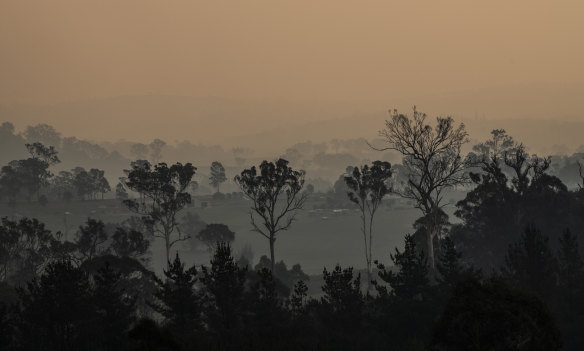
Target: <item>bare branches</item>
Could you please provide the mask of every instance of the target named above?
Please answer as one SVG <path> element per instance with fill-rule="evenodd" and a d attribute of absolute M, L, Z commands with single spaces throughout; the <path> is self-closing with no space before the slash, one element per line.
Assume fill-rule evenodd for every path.
<path fill-rule="evenodd" d="M 175 243 L 185 241 L 191 238 L 191 237 L 187 235 L 188 236 L 180 236 L 176 239 L 172 241 L 171 241 L 169 246 L 172 247 Z"/>
<path fill-rule="evenodd" d="M 270 236 L 280 231 L 288 229 L 294 218 L 294 213 L 302 208 L 307 197 L 307 194 L 301 191 L 304 183 L 304 171 L 294 171 L 287 165 L 287 161 L 281 159 L 275 164 L 265 161 L 260 166 L 260 175 L 253 166 L 250 170 L 244 170 L 241 175 L 236 176 L 235 179 L 244 193 L 253 203 L 251 210 L 261 217 L 266 228 Z M 251 213 L 252 223 L 257 231 L 265 235 L 265 233 L 258 228 L 254 218 L 253 213 Z M 280 222 L 284 219 L 284 223 Z"/>
<path fill-rule="evenodd" d="M 255 212 L 251 211 L 249 213 L 250 215 L 251 223 L 254 228 L 251 230 L 257 232 L 268 239 L 270 239 L 270 236 L 265 233 L 257 224 L 254 217 L 253 213 Z M 266 220 L 266 218 L 262 218 L 264 219 L 263 225 L 267 227 Z M 265 228 L 268 229 L 270 228 Z"/>
<path fill-rule="evenodd" d="M 467 175 L 465 171 L 470 165 L 469 159 L 461 157 L 461 147 L 470 140 L 463 124 L 456 126 L 452 117 L 437 117 L 435 127 L 426 123 L 427 115 L 418 111 L 414 105 L 411 117 L 397 112 L 397 110 L 390 111 L 390 119 L 385 121 L 385 128 L 378 133 L 385 140 L 387 147 L 381 150 L 395 150 L 403 154 L 403 164 L 407 174 L 407 180 L 401 189 L 394 189 L 394 193 L 406 198 L 414 200 L 417 208 L 421 210 L 425 216 L 435 213 L 444 206 L 442 192 L 446 189 L 467 182 Z M 434 266 L 433 244 L 432 239 L 436 232 L 437 223 L 427 223 L 429 265 Z"/>
<path fill-rule="evenodd" d="M 420 112 L 414 107 L 412 117 L 398 113 L 397 110 L 390 111 L 390 119 L 386 121 L 386 128 L 380 131 L 379 135 L 384 138 L 388 146 L 384 148 L 375 150 L 396 150 L 404 156 L 403 162 L 408 174 L 408 181 L 404 185 L 403 189 L 394 189 L 394 193 L 406 198 L 416 201 L 419 208 L 428 213 L 435 207 L 441 207 L 441 189 L 455 186 L 467 182 L 465 171 L 469 165 L 468 160 L 461 158 L 461 146 L 468 141 L 468 134 L 463 123 L 456 126 L 452 117 L 437 117 L 435 128 L 426 123 L 427 115 Z"/>
<path fill-rule="evenodd" d="M 549 157 L 541 158 L 535 155 L 529 155 L 526 151 L 524 146 L 521 143 L 518 147 L 510 151 L 504 151 L 504 163 L 514 171 L 515 175 L 512 181 L 513 185 L 519 193 L 523 193 L 529 185 L 529 175 L 533 170 L 533 175 L 535 179 L 539 178 L 549 167 L 551 163 L 551 158 Z"/>

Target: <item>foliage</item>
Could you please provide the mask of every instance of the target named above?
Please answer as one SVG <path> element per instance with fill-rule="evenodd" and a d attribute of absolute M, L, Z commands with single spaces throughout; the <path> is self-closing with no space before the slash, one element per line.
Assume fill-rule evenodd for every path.
<path fill-rule="evenodd" d="M 394 265 L 400 270 L 397 273 L 387 269 L 382 263 L 377 263 L 379 277 L 391 287 L 391 294 L 401 299 L 414 299 L 423 300 L 428 291 L 429 285 L 427 259 L 424 253 L 416 249 L 416 245 L 413 236 L 405 235 L 405 247 L 402 253 L 395 247 L 395 254 L 389 254 Z M 390 293 L 385 286 L 377 284 L 377 290 L 382 296 L 386 296 Z"/>
<path fill-rule="evenodd" d="M 363 310 L 364 301 L 363 296 L 360 290 L 360 274 L 353 278 L 353 270 L 351 267 L 344 269 L 339 265 L 336 265 L 334 269 L 330 272 L 324 269 L 323 274 L 324 285 L 321 287 L 324 294 L 320 302 L 319 317 L 325 325 L 323 329 L 324 334 L 322 338 L 326 343 L 332 347 L 336 346 L 340 348 L 356 348 L 358 344 L 356 335 L 364 329 L 362 325 L 364 308 Z"/>
<path fill-rule="evenodd" d="M 481 274 L 480 272 L 471 267 L 465 267 L 462 261 L 461 262 L 462 253 L 457 251 L 454 242 L 450 237 L 446 237 L 442 243 L 441 253 L 438 259 L 437 268 L 439 275 L 436 279 L 438 284 L 447 292 L 450 292 L 459 281 L 469 278 L 480 278 Z"/>
<path fill-rule="evenodd" d="M 307 274 L 303 272 L 300 264 L 294 264 L 289 270 L 284 262 L 285 261 L 280 261 L 273 265 L 274 268 L 273 275 L 277 278 L 278 282 L 281 282 L 287 290 L 292 289 L 297 281 L 304 280 L 302 281 L 307 281 L 311 278 Z M 271 269 L 272 265 L 270 259 L 264 254 L 260 259 L 258 263 L 254 268 L 255 271 L 260 271 L 264 269 Z M 289 295 L 289 290 L 284 295 Z"/>
<path fill-rule="evenodd" d="M 100 270 L 107 265 L 120 276 L 115 286 L 122 295 L 130 298 L 134 301 L 135 311 L 135 315 L 148 315 L 152 313 L 150 305 L 154 299 L 154 295 L 158 290 L 159 287 L 157 278 L 155 274 L 145 267 L 143 263 L 133 258 L 125 256 L 123 257 L 114 256 L 109 254 L 105 254 L 86 261 L 81 263 L 80 268 L 92 276 L 99 274 Z"/>
<path fill-rule="evenodd" d="M 176 215 L 191 202 L 193 165 L 151 165 L 148 161 L 136 160 L 116 188 L 128 207 L 141 216 L 114 225 L 91 219 L 81 226 L 75 242 L 64 241 L 60 233 L 51 233 L 39 220 L 24 218 L 0 222 L 0 348 L 24 350 L 74 349 L 101 350 L 183 349 L 316 350 L 389 349 L 401 350 L 512 349 L 556 349 L 579 350 L 584 342 L 584 265 L 578 243 L 583 227 L 584 191 L 571 191 L 554 175 L 550 159 L 531 155 L 502 130 L 494 130 L 491 139 L 474 147 L 467 160 L 460 157 L 460 145 L 467 141 L 463 125 L 456 127 L 450 118 L 439 118 L 437 127 L 426 125 L 425 116 L 414 110 L 413 119 L 393 112 L 385 137 L 391 147 L 417 134 L 415 143 L 397 151 L 413 152 L 395 169 L 380 161 L 358 168 L 352 167 L 335 182 L 335 192 L 345 198 L 343 203 L 330 193 L 331 205 L 360 206 L 365 230 L 382 198 L 392 188 L 385 180 L 391 177 L 404 182 L 395 190 L 415 200 L 427 199 L 416 204 L 425 214 L 413 224 L 417 233 L 405 237 L 405 248 L 390 255 L 392 268 L 375 262 L 379 271 L 375 294 L 361 292 L 360 275 L 339 266 L 323 272 L 321 292 L 297 264 L 288 269 L 284 262 L 274 260 L 274 243 L 279 232 L 289 228 L 310 190 L 303 191 L 305 172 L 292 170 L 285 159 L 244 170 L 235 180 L 252 203 L 250 213 L 253 227 L 270 241 L 271 256 L 262 256 L 254 271 L 246 271 L 251 259 L 234 260 L 229 243 L 235 236 L 224 224 L 206 224 L 189 212 L 177 227 Z M 39 126 L 30 129 L 27 147 L 30 157 L 8 163 L 0 173 L 0 196 L 14 206 L 19 199 L 50 199 L 50 207 L 74 193 L 93 200 L 110 189 L 103 170 L 77 168 L 53 176 L 49 168 L 81 143 L 74 138 L 62 138 L 52 129 Z M 147 266 L 151 234 L 164 238 L 167 259 L 172 244 L 197 235 L 215 249 L 210 267 L 186 268 L 178 254 L 159 278 Z M 463 222 L 451 225 L 442 207 L 444 190 L 467 178 L 476 185 L 458 205 L 456 214 Z M 311 146 L 297 144 L 286 153 L 300 162 L 300 154 L 315 156 L 314 161 L 346 160 L 344 154 L 325 155 L 326 144 Z M 429 251 L 420 249 L 425 244 L 421 237 L 433 239 L 429 248 L 436 246 L 436 272 L 428 266 Z M 0 135 L 23 141 L 9 124 L 1 125 Z M 502 274 L 485 277 L 469 263 L 474 262 Z M 164 141 L 143 152 L 158 161 Z M 456 174 L 427 193 L 449 170 Z M 365 258 L 371 263 L 371 227 L 369 223 L 368 254 Z M 139 195 L 139 199 L 128 199 L 130 189 Z M 37 138 L 57 141 L 53 145 Z M 569 168 L 577 172 L 576 161 Z M 227 199 L 240 197 L 227 193 Z M 96 147 L 95 154 L 106 152 Z"/>
<path fill-rule="evenodd" d="M 202 327 L 201 319 L 202 303 L 200 293 L 196 292 L 194 286 L 197 281 L 197 271 L 194 266 L 186 270 L 184 264 L 180 259 L 178 253 L 168 270 L 164 270 L 164 274 L 167 279 L 163 282 L 159 281 L 160 288 L 155 294 L 161 303 L 152 305 L 157 312 L 161 313 L 165 320 L 165 324 L 178 335 L 198 329 Z"/>
<path fill-rule="evenodd" d="M 280 297 L 277 291 L 277 284 L 276 280 L 268 268 L 263 268 L 256 272 L 259 279 L 252 287 L 249 299 L 250 304 L 249 309 L 253 314 L 246 323 L 246 338 L 251 339 L 255 349 L 276 349 L 281 343 L 282 336 L 287 334 L 290 316 L 284 305 L 284 301 Z"/>
<path fill-rule="evenodd" d="M 54 175 L 49 171 L 49 167 L 60 162 L 54 147 L 47 147 L 37 142 L 32 144 L 26 144 L 26 147 L 31 157 L 24 159 L 11 161 L 8 165 L 2 167 L 0 174 L 0 190 L 1 195 L 6 196 L 14 201 L 21 191 L 25 190 L 27 193 L 26 197 L 29 199 L 36 194 L 39 198 L 41 188 L 49 184 L 48 179 Z"/>
<path fill-rule="evenodd" d="M 557 273 L 557 262 L 548 244 L 549 239 L 543 235 L 539 230 L 532 226 L 528 226 L 521 237 L 520 241 L 510 246 L 506 258 L 506 265 L 503 269 L 504 274 L 510 282 L 521 289 L 535 293 L 546 302 L 551 302 L 557 281 L 556 277 Z"/>
<path fill-rule="evenodd" d="M 46 146 L 39 142 L 37 142 L 30 144 L 25 144 L 26 148 L 33 159 L 40 160 L 51 166 L 61 162 L 57 155 L 58 153 L 54 146 Z"/>
<path fill-rule="evenodd" d="M 220 185 L 227 180 L 225 173 L 225 169 L 221 163 L 217 161 L 214 161 L 211 166 L 210 169 L 210 178 L 209 176 L 210 184 L 211 186 L 217 188 L 217 192 L 220 192 Z"/>
<path fill-rule="evenodd" d="M 492 162 L 498 163 L 505 159 L 505 154 L 513 152 L 519 146 L 515 141 L 512 136 L 508 135 L 504 129 L 496 129 L 491 131 L 492 138 L 482 143 L 473 146 L 473 152 L 471 156 L 474 160 L 474 164 L 480 164 L 484 166 L 488 166 Z"/>
<path fill-rule="evenodd" d="M 21 307 L 19 328 L 23 335 L 21 340 L 25 349 L 58 350 L 88 349 L 95 347 L 106 349 L 119 349 L 126 341 L 126 333 L 133 323 L 135 316 L 134 298 L 127 295 L 120 285 L 121 275 L 113 270 L 107 264 L 91 275 L 79 267 L 74 266 L 70 260 L 59 260 L 48 264 L 44 273 L 39 279 L 34 279 L 24 288 L 18 289 Z"/>
<path fill-rule="evenodd" d="M 329 273 L 325 268 L 323 272 L 324 285 L 322 288 L 324 295 L 321 300 L 330 306 L 333 311 L 353 310 L 361 304 L 362 300 L 362 295 L 360 289 L 360 273 L 354 280 L 352 267 L 344 269 L 339 265 L 336 265 L 334 269 Z"/>
<path fill-rule="evenodd" d="M 88 218 L 85 226 L 80 226 L 75 243 L 77 247 L 77 249 L 83 260 L 91 260 L 95 255 L 99 254 L 105 250 L 105 245 L 102 245 L 107 242 L 108 237 L 105 228 L 105 224 L 100 220 Z"/>
<path fill-rule="evenodd" d="M 430 350 L 558 350 L 561 346 L 560 332 L 554 324 L 552 316 L 542 301 L 531 295 L 512 290 L 499 280 L 490 280 L 483 283 L 473 279 L 461 281 L 457 284 L 444 312 L 436 326 Z"/>
<path fill-rule="evenodd" d="M 438 209 L 443 206 L 443 194 L 445 190 L 464 183 L 467 181 L 466 169 L 470 166 L 469 161 L 461 156 L 461 148 L 468 140 L 468 135 L 463 124 L 456 126 L 452 117 L 437 117 L 435 128 L 425 122 L 428 115 L 418 112 L 414 106 L 412 117 L 398 113 L 396 109 L 390 113 L 390 119 L 386 121 L 386 128 L 379 133 L 388 146 L 380 150 L 396 150 L 403 155 L 402 163 L 407 172 L 407 181 L 394 189 L 396 193 L 405 198 L 415 201 L 415 206 L 420 209 L 425 216 L 438 213 Z M 432 221 L 426 221 L 427 233 L 428 257 L 430 266 L 434 269 L 434 261 L 433 238 L 438 230 Z"/>
<path fill-rule="evenodd" d="M 44 274 L 38 279 L 34 279 L 28 283 L 26 288 L 18 290 L 22 307 L 22 318 L 25 325 L 23 339 L 29 349 L 61 350 L 84 349 L 91 338 L 93 330 L 90 323 L 95 317 L 91 302 L 91 287 L 88 275 L 82 270 L 76 267 L 69 261 L 57 261 L 48 265 Z"/>
<path fill-rule="evenodd" d="M 307 196 L 302 190 L 304 183 L 305 171 L 294 171 L 283 158 L 274 162 L 263 161 L 259 167 L 259 174 L 255 166 L 242 172 L 234 178 L 243 192 L 252 202 L 250 214 L 253 229 L 269 240 L 272 266 L 271 270 L 273 273 L 275 260 L 274 245 L 277 233 L 289 229 L 295 218 L 296 212 L 302 208 Z"/>
<path fill-rule="evenodd" d="M 116 271 L 106 262 L 93 277 L 94 285 L 92 291 L 93 308 L 95 312 L 95 318 L 92 322 L 97 329 L 93 331 L 99 335 L 100 343 L 104 349 L 116 349 L 124 345 L 126 338 L 126 334 L 135 321 L 136 315 L 136 296 L 129 296 L 124 286 L 124 278 L 122 274 Z"/>
<path fill-rule="evenodd" d="M 35 277 L 43 270 L 45 265 L 49 262 L 53 255 L 53 249 L 57 241 L 55 236 L 45 228 L 44 224 L 35 219 L 22 218 L 18 221 L 11 221 L 5 217 L 1 219 L 0 232 L 0 275 L 1 281 L 5 281 L 10 280 L 15 283 L 25 282 Z"/>
<path fill-rule="evenodd" d="M 134 258 L 113 256 L 105 252 L 85 261 L 77 268 L 67 256 L 49 261 L 44 273 L 19 290 L 18 309 L 3 307 L 5 293 L 0 293 L 0 328 L 8 333 L 0 342 L 25 349 L 240 349 L 242 345 L 251 349 L 398 349 L 409 350 L 424 349 L 430 342 L 434 321 L 438 321 L 431 346 L 435 349 L 472 349 L 473 345 L 514 345 L 528 349 L 546 348 L 554 350 L 559 343 L 557 328 L 544 304 L 536 297 L 510 289 L 502 283 L 479 282 L 459 263 L 460 256 L 449 239 L 445 239 L 438 266 L 440 274 L 436 287 L 445 288 L 444 298 L 435 299 L 423 253 L 416 249 L 413 238 L 406 235 L 406 248 L 391 255 L 396 270 L 389 272 L 380 264 L 380 276 L 390 287 L 376 296 L 361 294 L 360 276 L 354 277 L 352 268 L 343 269 L 338 265 L 331 271 L 323 270 L 322 298 L 314 299 L 303 279 L 296 280 L 293 293 L 287 300 L 279 291 L 277 276 L 270 271 L 268 257 L 255 273 L 237 266 L 228 243 L 219 243 L 209 268 L 203 267 L 200 273 L 193 267 L 186 269 L 178 254 L 161 280 Z M 577 247 L 576 237 L 566 233 L 559 266 L 566 272 L 559 275 L 562 289 L 577 281 L 581 270 L 581 259 L 571 247 Z M 566 314 L 562 308 L 559 318 L 572 349 L 578 349 L 577 313 Z M 143 319 L 136 323 L 136 316 L 152 314 L 150 307 L 165 317 L 161 324 Z M 86 225 L 87 232 L 99 232 L 100 224 Z M 580 306 L 576 301 L 568 305 L 576 312 Z M 446 300 L 446 311 L 439 317 Z M 469 288 L 467 276 L 474 285 Z M 286 268 L 282 262 L 276 266 Z"/>
<path fill-rule="evenodd" d="M 154 236 L 161 238 L 165 241 L 166 257 L 169 266 L 170 264 L 170 249 L 175 243 L 189 239 L 181 235 L 176 216 L 192 199 L 187 190 L 197 168 L 188 163 L 184 165 L 177 163 L 169 167 L 164 162 L 153 167 L 147 162 L 133 164 L 133 169 L 127 172 L 128 175 L 124 185 L 130 189 L 139 193 L 144 198 L 139 200 L 132 199 L 124 200 L 124 204 L 132 211 L 143 216 L 143 220 L 151 226 Z M 176 229 L 178 234 L 173 235 Z"/>
<path fill-rule="evenodd" d="M 564 301 L 570 305 L 574 306 L 579 302 L 581 307 L 584 308 L 583 301 L 584 303 L 584 262 L 579 252 L 579 247 L 577 237 L 568 230 L 565 230 L 560 240 L 560 249 L 558 253 L 558 269 L 562 294 L 565 298 Z M 584 309 L 580 312 L 584 313 Z"/>
<path fill-rule="evenodd" d="M 11 164 L 6 166 L 2 166 L 0 173 L 0 197 L 4 198 L 8 198 L 8 202 L 15 202 L 17 197 L 23 189 L 27 179 L 23 177 L 22 170 L 19 165 L 12 161 Z"/>
<path fill-rule="evenodd" d="M 305 307 L 307 300 L 308 292 L 308 288 L 306 284 L 303 280 L 298 280 L 294 286 L 293 292 L 289 298 L 288 302 L 291 313 L 297 316 L 303 314 L 305 311 Z"/>
<path fill-rule="evenodd" d="M 569 192 L 564 184 L 557 177 L 547 174 L 549 159 L 527 154 L 523 145 L 508 144 L 509 148 L 491 154 L 490 159 L 483 156 L 480 172 L 469 174 L 476 187 L 468 193 L 464 199 L 458 202 L 455 215 L 463 220 L 463 225 L 453 228 L 452 237 L 467 255 L 467 260 L 480 267 L 491 270 L 503 264 L 506 251 L 509 245 L 519 240 L 521 233 L 526 226 L 534 225 L 552 237 L 551 244 L 555 248 L 559 234 L 567 228 L 575 230 L 584 226 L 584 221 L 581 214 L 584 209 L 584 203 L 577 192 Z"/>
<path fill-rule="evenodd" d="M 196 237 L 201 241 L 207 245 L 209 252 L 213 251 L 217 243 L 220 242 L 232 243 L 235 239 L 235 233 L 230 230 L 226 225 L 222 224 L 209 224 L 199 232 Z"/>
<path fill-rule="evenodd" d="M 105 171 L 93 168 L 88 171 L 79 167 L 73 171 L 75 175 L 72 182 L 73 187 L 77 190 L 77 195 L 83 199 L 97 199 L 97 194 L 101 194 L 103 200 L 103 195 L 111 190 L 108 180 L 104 176 Z"/>
<path fill-rule="evenodd" d="M 564 338 L 564 345 L 566 350 L 578 350 L 584 343 L 584 336 L 581 332 L 581 326 L 584 321 L 584 264 L 581 256 L 579 252 L 578 237 L 566 229 L 560 239 L 560 248 L 558 254 L 558 272 L 559 282 L 556 295 L 557 301 L 557 312 L 559 322 Z"/>
<path fill-rule="evenodd" d="M 113 235 L 109 249 L 111 251 L 120 257 L 140 258 L 147 254 L 150 246 L 150 241 L 145 238 L 142 232 L 131 229 L 127 229 L 122 227 L 118 227 Z"/>
<path fill-rule="evenodd" d="M 371 166 L 365 165 L 360 168 L 354 167 L 350 175 L 345 177 L 344 180 L 349 190 L 347 194 L 350 200 L 355 203 L 360 208 L 362 224 L 361 230 L 364 238 L 366 264 L 367 270 L 367 290 L 370 290 L 372 274 L 372 252 L 373 230 L 373 222 L 374 216 L 378 208 L 384 197 L 391 191 L 388 182 L 392 175 L 391 166 L 388 162 L 378 161 L 374 161 Z"/>
<path fill-rule="evenodd" d="M 212 334 L 218 345 L 225 345 L 218 348 L 234 348 L 236 340 L 241 336 L 243 326 L 244 292 L 244 287 L 246 272 L 246 268 L 240 268 L 235 262 L 231 253 L 231 247 L 226 243 L 218 243 L 214 255 L 212 259 L 210 268 L 203 266 L 202 269 L 203 276 L 201 280 L 205 287 L 207 293 L 206 298 L 207 301 L 205 311 Z"/>

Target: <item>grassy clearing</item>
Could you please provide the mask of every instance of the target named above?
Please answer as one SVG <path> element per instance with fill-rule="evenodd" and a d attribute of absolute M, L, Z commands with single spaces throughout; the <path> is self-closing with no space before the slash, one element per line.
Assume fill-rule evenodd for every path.
<path fill-rule="evenodd" d="M 276 242 L 276 259 L 285 261 L 289 267 L 299 262 L 305 272 L 312 275 L 320 275 L 324 267 L 331 268 L 339 262 L 343 267 L 352 266 L 357 269 L 364 267 L 364 251 L 362 235 L 360 231 L 359 213 L 354 209 L 340 211 L 336 210 L 305 210 L 300 212 L 290 230 L 280 233 Z M 88 217 L 100 219 L 106 222 L 120 222 L 132 215 L 118 200 L 97 200 L 91 201 L 50 202 L 45 208 L 35 202 L 27 203 L 18 203 L 14 212 L 15 218 L 24 217 L 34 217 L 44 222 L 49 229 L 66 233 L 72 240 L 78 227 L 84 223 Z M 196 206 L 187 208 L 179 215 L 180 219 L 187 211 L 196 213 L 207 223 L 222 223 L 228 225 L 236 234 L 236 239 L 233 245 L 236 254 L 246 245 L 250 245 L 254 254 L 254 262 L 257 262 L 260 256 L 269 254 L 268 242 L 264 237 L 251 231 L 248 200 L 227 200 L 215 202 L 209 197 L 196 197 Z M 390 261 L 389 255 L 396 246 L 402 248 L 404 234 L 412 232 L 412 223 L 420 216 L 417 210 L 409 207 L 391 208 L 382 206 L 376 216 L 374 225 L 373 258 L 386 263 Z M 203 248 L 193 251 L 186 244 L 175 247 L 187 262 L 199 264 L 208 264 L 210 256 Z M 164 263 L 164 254 L 162 242 L 156 239 L 152 247 L 151 268 L 160 273 Z M 3 203 L 0 207 L 0 216 L 12 217 L 12 210 Z M 319 199 L 312 199 L 306 203 L 306 209 L 312 209 Z M 201 201 L 207 201 L 210 205 L 205 208 L 200 207 Z"/>

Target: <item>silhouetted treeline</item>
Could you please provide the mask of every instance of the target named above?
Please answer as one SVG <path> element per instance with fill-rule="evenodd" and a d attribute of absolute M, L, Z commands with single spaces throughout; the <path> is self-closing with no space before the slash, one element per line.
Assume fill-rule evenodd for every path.
<path fill-rule="evenodd" d="M 39 142 L 48 147 L 53 146 L 61 154 L 62 163 L 59 171 L 73 169 L 77 167 L 102 169 L 106 171 L 110 182 L 121 175 L 120 170 L 127 165 L 130 160 L 146 159 L 156 163 L 163 159 L 181 160 L 188 163 L 194 160 L 202 164 L 209 164 L 220 159 L 231 173 L 237 172 L 246 164 L 258 162 L 267 157 L 275 157 L 279 155 L 260 155 L 260 151 L 242 147 L 226 149 L 218 145 L 210 145 L 194 144 L 188 141 L 181 141 L 172 146 L 157 138 L 149 143 L 125 141 L 100 143 L 64 136 L 52 126 L 45 124 L 29 125 L 19 134 L 12 123 L 4 122 L 0 127 L 0 164 L 5 164 L 16 158 L 23 158 L 27 155 L 26 150 L 21 147 L 25 144 Z M 361 137 L 351 139 L 332 139 L 327 142 L 318 143 L 309 141 L 295 143 L 284 150 L 279 156 L 289 161 L 293 166 L 307 170 L 309 175 L 318 190 L 325 191 L 332 188 L 335 176 L 339 171 L 352 164 L 367 163 L 380 156 L 369 147 L 366 140 Z M 571 190 L 583 182 L 578 173 L 578 162 L 584 160 L 584 155 L 580 150 L 572 155 L 554 154 L 549 173 L 559 177 Z M 394 152 L 385 152 L 381 158 L 395 165 L 399 164 L 399 154 Z M 204 185 L 202 191 L 208 193 Z"/>
<path fill-rule="evenodd" d="M 518 242 L 510 246 L 506 252 L 506 263 L 498 273 L 485 275 L 462 262 L 453 242 L 445 238 L 435 273 L 430 272 L 424 252 L 417 247 L 413 236 L 405 236 L 405 246 L 387 257 L 385 264 L 378 261 L 373 293 L 363 293 L 360 275 L 338 265 L 332 269 L 324 269 L 321 296 L 309 296 L 303 275 L 285 277 L 282 272 L 271 275 L 268 258 L 253 271 L 235 261 L 228 243 L 217 243 L 209 266 L 186 267 L 177 254 L 161 278 L 147 269 L 140 257 L 148 248 L 140 245 L 142 239 L 123 233 L 120 227 L 110 239 L 102 222 L 90 220 L 81 228 L 74 242 L 56 241 L 52 233 L 33 220 L 10 221 L 5 219 L 1 227 L 4 270 L 0 308 L 1 346 L 6 349 L 41 350 L 182 350 L 201 349 L 218 350 L 327 349 L 468 350 L 499 349 L 554 350 L 564 344 L 567 349 L 577 349 L 582 342 L 579 331 L 584 315 L 584 266 L 578 251 L 576 237 L 568 232 L 563 233 L 559 254 L 553 253 L 545 236 L 532 226 L 526 229 Z M 7 239 L 17 234 L 40 245 L 7 245 Z M 17 275 L 29 271 L 30 281 L 24 282 Z M 5 255 L 16 246 L 22 251 L 12 257 Z"/>

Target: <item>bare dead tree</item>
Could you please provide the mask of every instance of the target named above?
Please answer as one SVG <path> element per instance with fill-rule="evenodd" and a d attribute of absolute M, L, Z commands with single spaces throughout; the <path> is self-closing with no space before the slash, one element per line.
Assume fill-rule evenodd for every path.
<path fill-rule="evenodd" d="M 445 190 L 467 182 L 468 177 L 465 171 L 470 165 L 469 160 L 461 155 L 461 147 L 470 140 L 463 124 L 456 126 L 452 117 L 437 117 L 435 127 L 426 123 L 427 115 L 418 111 L 414 105 L 412 117 L 402 114 L 396 110 L 390 111 L 390 119 L 386 120 L 385 128 L 378 133 L 384 140 L 388 146 L 384 148 L 373 148 L 379 151 L 390 150 L 395 150 L 403 154 L 403 165 L 407 171 L 407 181 L 395 188 L 394 192 L 404 198 L 414 200 L 416 208 L 420 209 L 427 219 L 426 223 L 428 258 L 429 265 L 433 269 L 435 265 L 433 241 L 439 230 L 437 217 L 440 209 L 446 205 L 443 201 L 443 194 Z"/>

